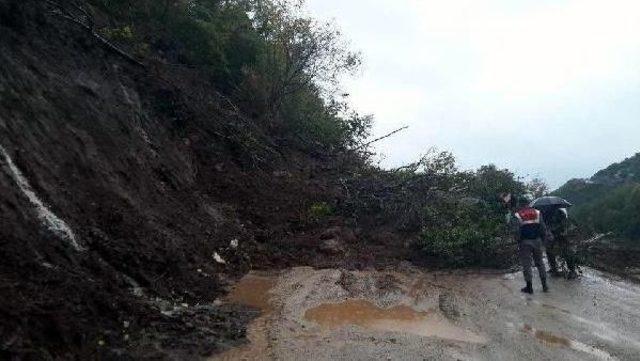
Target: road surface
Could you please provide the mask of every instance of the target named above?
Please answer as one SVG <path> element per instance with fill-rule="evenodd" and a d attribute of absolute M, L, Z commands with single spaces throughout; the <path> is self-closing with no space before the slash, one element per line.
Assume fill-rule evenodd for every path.
<path fill-rule="evenodd" d="M 519 291 L 523 283 L 521 273 L 509 274 L 490 272 L 426 272 L 408 265 L 402 265 L 393 270 L 356 272 L 332 269 L 295 268 L 275 273 L 251 273 L 239 282 L 226 301 L 240 303 L 262 309 L 262 315 L 251 324 L 248 333 L 250 343 L 217 356 L 212 360 L 491 360 L 640 360 L 640 289 L 638 285 L 589 269 L 576 282 L 553 278 L 550 282 L 551 292 L 541 293 L 539 282 L 534 282 L 535 295 L 524 295 Z"/>

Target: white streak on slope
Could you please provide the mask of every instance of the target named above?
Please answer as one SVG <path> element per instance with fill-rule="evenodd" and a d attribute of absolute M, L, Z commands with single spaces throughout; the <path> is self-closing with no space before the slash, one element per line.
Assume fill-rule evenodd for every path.
<path fill-rule="evenodd" d="M 35 193 L 26 179 L 21 172 L 13 162 L 11 158 L 2 146 L 0 144 L 0 153 L 4 158 L 4 160 L 10 170 L 10 174 L 20 189 L 23 193 L 35 207 L 39 217 L 46 227 L 60 237 L 69 242 L 74 249 L 80 251 L 84 249 L 79 245 L 73 232 L 65 222 L 48 209 Z"/>

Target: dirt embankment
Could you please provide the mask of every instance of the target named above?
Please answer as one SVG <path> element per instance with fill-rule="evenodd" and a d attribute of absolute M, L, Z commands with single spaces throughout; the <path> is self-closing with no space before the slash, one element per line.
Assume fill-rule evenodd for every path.
<path fill-rule="evenodd" d="M 0 4 L 0 209 L 0 359 L 161 359 L 171 356 L 188 359 L 209 354 L 230 343 L 242 342 L 246 321 L 255 316 L 255 312 L 213 304 L 230 282 L 252 268 L 291 263 L 312 264 L 319 262 L 320 233 L 327 225 L 305 225 L 305 212 L 313 202 L 334 201 L 338 195 L 327 178 L 333 172 L 324 156 L 309 156 L 279 143 L 264 129 L 239 113 L 194 70 L 153 64 L 139 66 L 107 49 L 82 27 L 50 12 L 45 2 L 2 0 Z M 331 262 L 341 262 L 347 252 L 338 249 Z"/>

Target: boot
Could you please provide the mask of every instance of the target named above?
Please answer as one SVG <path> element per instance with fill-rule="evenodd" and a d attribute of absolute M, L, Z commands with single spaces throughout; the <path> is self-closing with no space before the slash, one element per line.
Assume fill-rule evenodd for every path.
<path fill-rule="evenodd" d="M 533 294 L 533 289 L 531 280 L 526 282 L 526 287 L 522 288 L 521 291 L 521 292 L 531 294 Z"/>
<path fill-rule="evenodd" d="M 549 287 L 548 287 L 546 278 L 542 278 L 544 279 L 541 279 L 542 286 L 543 288 L 543 292 L 547 292 L 549 291 Z"/>

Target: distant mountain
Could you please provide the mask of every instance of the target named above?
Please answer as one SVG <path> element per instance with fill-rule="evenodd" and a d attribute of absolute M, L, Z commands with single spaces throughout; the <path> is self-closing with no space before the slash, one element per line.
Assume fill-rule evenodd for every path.
<path fill-rule="evenodd" d="M 591 181 L 595 183 L 611 185 L 618 185 L 629 182 L 640 182 L 640 153 L 637 153 L 636 155 L 626 159 L 622 162 L 613 164 L 605 169 L 598 172 L 591 178 Z"/>
<path fill-rule="evenodd" d="M 589 179 L 572 179 L 553 193 L 572 202 L 575 206 L 571 212 L 574 218 L 580 223 L 601 232 L 613 232 L 622 237 L 636 240 L 640 240 L 640 152 L 634 156 L 626 159 L 620 163 L 616 163 L 598 172 Z"/>

